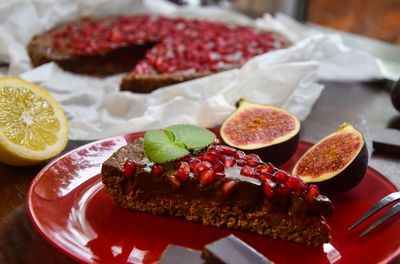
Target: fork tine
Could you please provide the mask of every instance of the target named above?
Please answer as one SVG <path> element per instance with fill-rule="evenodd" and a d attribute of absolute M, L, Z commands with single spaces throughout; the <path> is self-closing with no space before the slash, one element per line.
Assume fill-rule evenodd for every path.
<path fill-rule="evenodd" d="M 399 212 L 400 212 L 400 203 L 397 203 L 376 221 L 371 225 L 363 232 L 359 235 L 360 238 L 365 235 L 369 232 L 374 229 L 379 225 L 391 217 Z"/>
<path fill-rule="evenodd" d="M 357 226 L 364 221 L 373 214 L 382 208 L 391 203 L 400 199 L 400 192 L 395 192 L 393 193 L 392 193 L 383 198 L 378 202 L 370 209 L 349 228 L 348 230 L 351 230 Z"/>

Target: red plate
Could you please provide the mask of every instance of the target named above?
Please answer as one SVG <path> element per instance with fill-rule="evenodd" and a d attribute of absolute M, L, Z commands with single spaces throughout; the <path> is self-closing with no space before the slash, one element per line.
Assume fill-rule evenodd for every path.
<path fill-rule="evenodd" d="M 38 174 L 32 183 L 28 195 L 28 209 L 35 225 L 45 238 L 56 247 L 74 259 L 84 263 L 153 263 L 158 260 L 169 243 L 196 249 L 200 249 L 206 244 L 233 233 L 252 246 L 272 261 L 278 263 L 333 263 L 337 261 L 341 263 L 370 263 L 387 262 L 400 254 L 400 221 L 395 217 L 361 240 L 357 236 L 372 220 L 351 232 L 346 229 L 371 206 L 384 196 L 398 190 L 394 185 L 372 168 L 368 168 L 365 178 L 357 187 L 343 194 L 330 197 L 335 205 L 334 215 L 326 220 L 331 227 L 332 241 L 321 248 L 313 248 L 289 242 L 275 240 L 250 233 L 204 226 L 200 224 L 171 217 L 164 217 L 128 211 L 121 208 L 106 194 L 102 186 L 100 173 L 101 165 L 113 152 L 144 133 L 137 133 L 94 142 L 76 149 L 50 163 Z M 292 159 L 281 167 L 289 170 L 298 158 L 310 147 L 310 143 L 300 142 L 298 150 Z"/>

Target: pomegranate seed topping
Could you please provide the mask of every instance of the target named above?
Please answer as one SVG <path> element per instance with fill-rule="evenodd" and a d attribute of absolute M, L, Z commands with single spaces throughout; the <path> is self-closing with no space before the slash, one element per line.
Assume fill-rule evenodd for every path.
<path fill-rule="evenodd" d="M 246 155 L 243 151 L 237 150 L 234 155 L 236 159 L 245 159 L 246 157 Z"/>
<path fill-rule="evenodd" d="M 307 192 L 305 198 L 306 202 L 310 203 L 311 205 L 313 202 L 314 198 L 318 196 L 319 194 L 319 190 L 317 186 L 313 184 L 310 184 L 307 189 Z"/>
<path fill-rule="evenodd" d="M 127 160 L 124 165 L 124 176 L 129 179 L 130 178 L 132 178 L 136 172 L 136 165 L 133 161 L 129 160 Z"/>
<path fill-rule="evenodd" d="M 130 44 L 142 44 L 146 42 L 160 42 L 146 53 L 144 62 L 153 70 L 162 73 L 173 72 L 177 70 L 193 69 L 200 72 L 206 70 L 217 71 L 226 66 L 242 64 L 252 57 L 287 44 L 285 39 L 275 37 L 268 32 L 257 32 L 248 27 L 235 27 L 213 22 L 185 19 L 149 16 L 122 17 L 108 24 L 103 21 L 97 21 L 90 19 L 81 19 L 79 25 L 69 24 L 51 34 L 53 42 L 61 39 L 73 54 L 99 53 Z M 138 73 L 148 73 L 149 69 L 138 66 L 133 70 Z M 87 49 L 92 43 L 95 48 Z M 213 144 L 220 144 L 218 138 Z"/>
<path fill-rule="evenodd" d="M 276 192 L 278 196 L 283 198 L 288 196 L 289 195 L 291 191 L 289 187 L 286 185 L 282 183 L 280 183 L 277 187 Z"/>
<path fill-rule="evenodd" d="M 275 178 L 277 182 L 284 183 L 285 183 L 289 175 L 284 171 L 280 170 L 278 170 L 275 174 Z"/>
<path fill-rule="evenodd" d="M 230 155 L 232 156 L 237 151 L 233 148 L 228 146 L 222 145 L 220 147 L 223 154 Z"/>
<path fill-rule="evenodd" d="M 241 170 L 240 174 L 244 176 L 253 177 L 257 177 L 258 175 L 259 174 L 253 171 L 255 170 L 251 167 L 247 165 L 245 165 Z"/>
<path fill-rule="evenodd" d="M 207 161 L 207 159 L 205 155 L 206 154 L 200 154 L 202 155 L 198 155 L 197 158 L 198 159 L 202 161 Z"/>
<path fill-rule="evenodd" d="M 181 162 L 180 166 L 179 167 L 175 176 L 177 178 L 182 182 L 186 181 L 189 175 L 190 169 L 190 167 L 188 163 L 186 162 Z"/>
<path fill-rule="evenodd" d="M 201 162 L 202 161 L 196 158 L 192 158 L 189 162 L 189 165 L 192 170 L 196 167 L 195 166 Z"/>
<path fill-rule="evenodd" d="M 268 179 L 264 181 L 263 190 L 264 188 L 264 193 L 267 197 L 272 198 L 275 196 L 275 188 L 276 184 L 272 181 Z"/>
<path fill-rule="evenodd" d="M 213 171 L 214 170 L 210 169 L 206 171 L 201 175 L 200 180 L 200 184 L 203 186 L 210 184 L 214 179 L 216 176 Z"/>
<path fill-rule="evenodd" d="M 215 162 L 212 166 L 212 167 L 215 172 L 219 172 L 224 171 L 225 168 L 223 163 L 222 162 L 218 160 L 218 161 Z"/>
<path fill-rule="evenodd" d="M 259 165 L 260 163 L 259 161 L 254 159 L 249 159 L 251 160 L 247 160 L 247 165 L 252 166 L 250 167 L 255 167 Z"/>
<path fill-rule="evenodd" d="M 163 172 L 164 168 L 164 164 L 161 164 L 157 163 L 159 164 L 154 164 L 151 171 L 152 174 L 157 176 L 159 175 Z"/>
<path fill-rule="evenodd" d="M 242 159 L 238 159 L 237 161 L 237 165 L 241 167 L 245 166 L 246 164 L 247 166 L 247 161 Z"/>
<path fill-rule="evenodd" d="M 221 152 L 220 147 L 221 146 L 215 145 L 210 145 L 207 150 L 208 153 L 219 154 Z"/>
<path fill-rule="evenodd" d="M 178 161 L 184 161 L 188 162 L 192 159 L 194 158 L 189 154 L 190 155 L 187 155 L 179 159 Z"/>
<path fill-rule="evenodd" d="M 207 153 L 204 155 L 206 160 L 211 163 L 213 163 L 219 160 L 219 156 L 215 154 L 211 153 Z"/>
<path fill-rule="evenodd" d="M 221 160 L 226 168 L 228 168 L 233 166 L 237 163 L 236 162 L 235 158 L 230 156 L 224 155 L 222 155 L 221 158 Z"/>
<path fill-rule="evenodd" d="M 215 173 L 215 177 L 220 178 L 224 178 L 225 176 L 225 174 L 220 172 L 215 172 L 214 175 Z"/>
<path fill-rule="evenodd" d="M 260 174 L 259 172 L 258 179 L 262 181 L 263 181 L 267 179 L 271 181 L 274 181 L 274 176 L 272 174 L 265 172 L 261 172 Z"/>
<path fill-rule="evenodd" d="M 259 156 L 253 153 L 249 154 L 248 154 L 245 159 L 249 161 L 251 160 L 258 161 L 258 163 L 261 163 L 261 160 Z"/>
<path fill-rule="evenodd" d="M 168 178 L 171 182 L 172 183 L 177 187 L 180 187 L 181 184 L 179 180 L 174 176 L 169 176 Z"/>
<path fill-rule="evenodd" d="M 111 41 L 115 42 L 116 43 L 122 43 L 123 41 L 123 39 L 121 33 L 117 31 L 113 31 L 111 37 Z"/>
<path fill-rule="evenodd" d="M 286 181 L 286 185 L 287 185 L 299 195 L 303 193 L 306 188 L 306 185 L 302 180 L 295 176 L 289 176 L 287 180 Z"/>
<path fill-rule="evenodd" d="M 201 175 L 206 171 L 212 169 L 212 165 L 208 162 L 206 161 L 202 161 L 194 167 L 193 172 L 199 175 Z"/>
<path fill-rule="evenodd" d="M 265 163 L 267 164 L 262 164 L 256 167 L 255 170 L 257 172 L 262 173 L 260 172 L 274 173 L 275 169 L 273 165 L 270 163 Z"/>
<path fill-rule="evenodd" d="M 236 188 L 237 184 L 236 182 L 232 180 L 233 181 L 229 181 L 225 182 L 222 188 L 223 193 L 226 195 L 228 195 L 233 192 L 234 189 Z"/>

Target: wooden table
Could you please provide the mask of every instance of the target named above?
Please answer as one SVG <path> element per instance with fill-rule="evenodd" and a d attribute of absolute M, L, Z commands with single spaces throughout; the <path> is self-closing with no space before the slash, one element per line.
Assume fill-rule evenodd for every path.
<path fill-rule="evenodd" d="M 386 82 L 353 83 L 325 82 L 326 86 L 307 119 L 302 124 L 301 140 L 315 142 L 334 131 L 344 122 L 353 122 L 357 128 L 363 132 L 370 154 L 369 165 L 387 177 L 399 187 L 400 183 L 400 157 L 374 152 L 372 146 L 372 141 L 375 136 L 386 127 L 400 128 L 400 115 L 392 106 L 389 95 L 390 89 Z M 0 263 L 73 263 L 75 262 L 57 250 L 42 237 L 35 228 L 28 215 L 26 204 L 26 196 L 31 181 L 44 165 L 24 168 L 12 167 L 0 164 Z M 81 141 L 70 141 L 64 152 L 68 151 L 87 142 Z M 400 263 L 400 258 L 393 262 Z"/>

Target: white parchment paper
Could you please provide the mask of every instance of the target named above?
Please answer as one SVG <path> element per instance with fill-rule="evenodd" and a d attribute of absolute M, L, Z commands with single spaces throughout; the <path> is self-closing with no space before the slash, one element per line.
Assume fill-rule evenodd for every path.
<path fill-rule="evenodd" d="M 339 36 L 323 34 L 302 25 L 283 15 L 273 17 L 267 14 L 261 18 L 253 20 L 234 12 L 214 7 L 205 8 L 193 7 L 178 7 L 167 2 L 157 0 L 145 1 L 123 0 L 114 1 L 98 0 L 74 1 L 60 0 L 0 1 L 0 61 L 11 64 L 6 75 L 22 78 L 37 84 L 50 92 L 61 105 L 68 119 L 70 130 L 70 139 L 95 139 L 120 134 L 162 127 L 177 123 L 189 123 L 207 127 L 218 126 L 235 108 L 235 102 L 241 98 L 254 102 L 279 106 L 291 111 L 302 120 L 306 118 L 323 88 L 318 82 L 319 79 L 335 80 L 369 80 L 383 77 L 375 58 L 367 53 L 344 46 Z M 26 47 L 33 35 L 50 28 L 60 22 L 77 18 L 84 15 L 134 14 L 150 12 L 170 16 L 180 16 L 202 18 L 232 23 L 245 24 L 281 32 L 293 41 L 294 45 L 287 49 L 275 51 L 253 58 L 241 68 L 224 72 L 207 77 L 159 89 L 150 94 L 139 94 L 118 91 L 122 74 L 104 78 L 97 78 L 74 74 L 62 70 L 55 64 L 50 62 L 32 70 Z"/>

